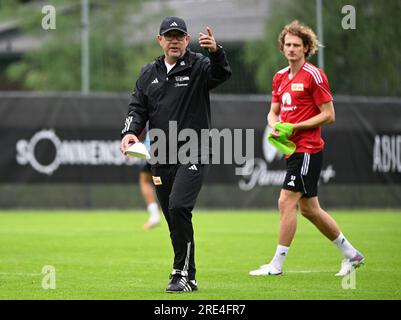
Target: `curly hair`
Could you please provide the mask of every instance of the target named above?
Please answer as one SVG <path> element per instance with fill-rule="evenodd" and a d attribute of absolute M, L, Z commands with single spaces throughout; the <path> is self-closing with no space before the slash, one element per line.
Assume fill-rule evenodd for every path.
<path fill-rule="evenodd" d="M 301 23 L 297 19 L 288 24 L 284 27 L 279 36 L 279 41 L 280 51 L 283 52 L 285 36 L 289 34 L 296 36 L 302 39 L 304 47 L 307 48 L 307 52 L 305 53 L 305 57 L 307 58 L 314 54 L 317 51 L 320 44 L 314 31 L 309 27 Z"/>

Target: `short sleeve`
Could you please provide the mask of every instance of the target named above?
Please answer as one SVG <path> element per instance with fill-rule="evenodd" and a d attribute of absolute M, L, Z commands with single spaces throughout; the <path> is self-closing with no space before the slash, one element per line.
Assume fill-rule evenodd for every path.
<path fill-rule="evenodd" d="M 273 79 L 272 86 L 272 103 L 279 102 L 280 102 L 279 98 L 278 91 L 279 86 L 277 82 L 278 82 L 278 79 L 277 74 L 276 74 Z"/>
<path fill-rule="evenodd" d="M 331 92 L 326 74 L 320 70 L 319 69 L 319 73 L 312 77 L 311 76 L 312 85 L 311 83 L 312 93 L 313 99 L 315 104 L 318 105 L 332 101 L 333 99 Z"/>

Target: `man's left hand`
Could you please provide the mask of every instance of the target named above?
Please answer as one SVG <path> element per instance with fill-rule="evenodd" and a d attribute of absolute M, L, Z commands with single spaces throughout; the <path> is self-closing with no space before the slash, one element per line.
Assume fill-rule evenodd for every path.
<path fill-rule="evenodd" d="M 208 53 L 213 53 L 217 51 L 217 44 L 215 38 L 213 37 L 212 30 L 208 27 L 206 27 L 207 33 L 208 34 L 199 33 L 199 43 L 201 47 L 205 48 L 210 52 Z"/>

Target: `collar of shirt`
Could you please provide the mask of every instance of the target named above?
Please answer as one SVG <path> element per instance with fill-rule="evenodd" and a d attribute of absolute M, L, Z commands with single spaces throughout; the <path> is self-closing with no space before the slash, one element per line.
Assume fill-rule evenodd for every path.
<path fill-rule="evenodd" d="M 167 75 L 169 73 L 172 68 L 177 64 L 175 63 L 171 65 L 164 60 L 164 63 L 167 69 Z"/>

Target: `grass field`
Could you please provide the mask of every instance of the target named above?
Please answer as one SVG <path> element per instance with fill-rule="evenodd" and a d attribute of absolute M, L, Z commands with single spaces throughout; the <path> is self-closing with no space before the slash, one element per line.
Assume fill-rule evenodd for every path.
<path fill-rule="evenodd" d="M 194 213 L 197 275 L 200 290 L 192 293 L 173 295 L 164 292 L 172 266 L 172 250 L 166 224 L 150 231 L 141 230 L 147 216 L 145 212 L 89 211 L 15 211 L 0 211 L 0 299 L 147 299 L 231 300 L 300 299 L 401 299 L 401 212 L 390 211 L 348 212 L 332 212 L 345 234 L 366 256 L 366 265 L 356 271 L 355 289 L 342 289 L 342 279 L 334 276 L 339 268 L 342 257 L 337 248 L 319 234 L 317 230 L 303 218 L 299 217 L 297 234 L 285 264 L 284 275 L 280 277 L 248 277 L 248 271 L 259 266 L 274 254 L 278 227 L 278 214 L 259 211 L 238 211 L 230 212 L 198 211 Z M 41 272 L 44 265 L 53 265 L 56 271 L 56 289 L 44 290 L 41 285 L 43 276 Z"/>

